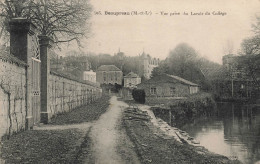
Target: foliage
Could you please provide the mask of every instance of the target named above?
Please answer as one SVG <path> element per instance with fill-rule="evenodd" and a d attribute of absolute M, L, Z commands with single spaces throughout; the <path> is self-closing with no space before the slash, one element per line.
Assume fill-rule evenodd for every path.
<path fill-rule="evenodd" d="M 89 29 L 88 21 L 91 15 L 91 11 L 92 9 L 88 1 L 89 0 L 4 0 L 4 2 L 0 2 L 1 18 L 1 25 L 2 27 L 1 34 L 9 28 L 9 21 L 14 18 L 22 17 L 27 19 L 36 25 L 41 35 L 46 35 L 50 37 L 57 43 L 65 42 L 69 42 L 75 40 L 79 44 L 81 38 L 85 36 Z"/>
<path fill-rule="evenodd" d="M 80 107 L 69 112 L 61 113 L 59 114 L 55 117 L 51 118 L 51 122 L 49 124 L 57 125 L 72 124 L 77 124 L 86 122 L 90 122 L 99 119 L 100 116 L 104 113 L 105 113 L 110 103 L 109 104 L 110 97 L 107 95 L 103 95 L 103 96 L 94 102 L 84 106 Z"/>
<path fill-rule="evenodd" d="M 182 44 L 177 45 L 174 50 L 171 51 L 167 59 L 166 60 L 161 62 L 158 67 L 153 70 L 152 75 L 152 76 L 156 76 L 161 74 L 164 73 L 175 75 L 198 84 L 201 86 L 202 90 L 208 91 L 211 87 L 210 86 L 209 80 L 207 76 L 208 74 L 212 74 L 213 70 L 217 67 L 219 67 L 219 65 L 208 60 L 204 58 L 200 58 L 197 53 L 195 49 L 192 48 L 192 47 L 185 43 L 180 43 Z M 207 74 L 202 73 L 207 71 Z"/>
<path fill-rule="evenodd" d="M 241 46 L 242 50 L 241 55 L 256 55 L 260 54 L 260 35 L 258 35 L 251 37 L 243 40 L 242 44 L 241 42 Z"/>
<path fill-rule="evenodd" d="M 137 102 L 144 104 L 145 102 L 145 93 L 144 89 L 133 89 L 132 93 L 133 99 Z"/>
<path fill-rule="evenodd" d="M 74 163 L 74 161 L 77 156 L 77 142 L 84 136 L 82 132 L 76 129 L 67 129 L 65 130 L 28 130 L 17 134 L 12 136 L 9 140 L 5 139 L 1 142 L 1 155 L 0 153 L 1 158 L 5 160 L 5 163 Z"/>
<path fill-rule="evenodd" d="M 196 62 L 198 58 L 197 52 L 191 47 L 187 44 L 186 43 L 182 43 L 182 44 L 177 45 L 175 49 L 170 52 L 169 57 L 167 61 L 169 66 L 169 71 L 173 74 L 181 77 L 188 80 L 196 83 L 200 83 L 201 79 L 203 79 L 203 75 Z"/>
<path fill-rule="evenodd" d="M 139 74 L 140 72 L 140 58 L 137 56 L 131 57 L 125 56 L 125 54 L 121 52 L 114 54 L 113 56 L 109 54 L 100 54 L 88 53 L 88 54 L 76 52 L 71 51 L 66 54 L 66 56 L 76 56 L 73 58 L 77 58 L 82 61 L 83 60 L 87 60 L 91 66 L 92 71 L 96 71 L 99 66 L 104 65 L 114 65 L 120 69 L 122 68 L 123 75 L 127 75 L 131 71 L 136 73 Z"/>
<path fill-rule="evenodd" d="M 192 120 L 193 118 L 204 115 L 211 115 L 213 111 L 214 112 L 216 108 L 216 104 L 211 94 L 203 92 L 199 92 L 201 93 L 191 95 L 186 99 L 178 101 L 176 104 L 170 106 L 172 113 L 175 118 L 177 123 L 180 124 L 184 123 L 186 121 Z"/>
<path fill-rule="evenodd" d="M 151 78 L 152 77 L 153 77 L 161 75 L 164 73 L 168 73 L 169 71 L 169 66 L 165 63 L 167 62 L 163 61 L 161 62 L 160 62 L 159 66 L 154 68 L 152 72 Z"/>
<path fill-rule="evenodd" d="M 258 16 L 260 15 L 256 16 L 256 23 L 252 25 L 255 35 L 249 38 L 244 39 L 242 43 L 241 42 L 241 46 L 242 52 L 241 50 L 240 55 L 242 55 L 247 56 L 243 59 L 245 59 L 242 64 L 246 65 L 248 72 L 254 81 L 255 85 L 259 90 L 260 86 L 259 80 L 257 80 L 257 77 L 259 77 L 260 68 L 259 64 L 260 66 L 260 16 Z"/>

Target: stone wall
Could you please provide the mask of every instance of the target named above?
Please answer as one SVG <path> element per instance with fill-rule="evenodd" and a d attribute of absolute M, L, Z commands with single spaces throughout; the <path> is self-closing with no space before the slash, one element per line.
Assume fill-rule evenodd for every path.
<path fill-rule="evenodd" d="M 102 93 L 101 89 L 98 85 L 93 83 L 94 84 L 79 81 L 71 79 L 60 74 L 53 72 L 51 72 L 48 87 L 49 98 L 48 115 L 48 119 L 49 119 L 59 113 L 71 111 L 73 109 L 92 102 L 101 97 Z"/>
<path fill-rule="evenodd" d="M 9 135 L 19 131 L 25 129 L 26 125 L 26 119 L 27 115 L 26 106 L 26 64 L 23 63 L 16 59 L 12 60 L 13 56 L 5 54 L 4 57 L 1 53 L 0 58 L 0 126 L 0 138 L 5 134 Z"/>
<path fill-rule="evenodd" d="M 0 140 L 3 135 L 9 136 L 14 133 L 26 129 L 30 129 L 39 124 L 40 123 L 48 123 L 49 119 L 58 113 L 69 111 L 75 108 L 91 102 L 102 96 L 102 91 L 99 85 L 91 82 L 85 82 L 74 79 L 55 73 L 50 72 L 49 52 L 51 40 L 46 36 L 37 36 L 35 32 L 37 28 L 32 23 L 25 19 L 17 18 L 10 21 L 10 52 L 0 52 Z"/>

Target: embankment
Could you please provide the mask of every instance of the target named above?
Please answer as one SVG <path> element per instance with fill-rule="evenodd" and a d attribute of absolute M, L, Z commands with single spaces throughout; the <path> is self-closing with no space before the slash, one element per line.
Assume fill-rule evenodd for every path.
<path fill-rule="evenodd" d="M 158 122 L 156 121 L 155 117 L 152 118 L 149 113 L 149 110 L 143 111 L 136 109 L 130 108 L 124 112 L 124 124 L 126 128 L 127 133 L 134 144 L 138 155 L 142 163 L 156 164 L 159 163 L 213 163 L 241 163 L 238 161 L 233 161 L 228 159 L 227 157 L 211 153 L 202 147 L 197 147 L 181 142 L 181 140 L 176 139 L 176 135 L 171 135 L 161 129 L 157 126 Z M 138 104 L 138 108 L 144 108 L 148 109 L 150 107 L 139 105 Z M 166 129 L 166 131 L 170 131 L 171 129 Z"/>
<path fill-rule="evenodd" d="M 171 124 L 171 125 L 179 127 L 192 120 L 198 117 L 204 116 L 208 116 L 214 114 L 216 111 L 216 103 L 213 97 L 210 93 L 206 93 L 202 92 L 200 93 L 191 95 L 185 99 L 173 100 L 172 101 L 169 105 L 161 107 L 162 106 L 155 106 L 154 105 L 153 110 L 156 116 Z"/>

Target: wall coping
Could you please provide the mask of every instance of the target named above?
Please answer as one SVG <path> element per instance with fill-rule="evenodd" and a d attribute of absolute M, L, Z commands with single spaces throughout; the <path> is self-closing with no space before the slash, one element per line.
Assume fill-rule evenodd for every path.
<path fill-rule="evenodd" d="M 75 79 L 71 77 L 70 77 L 67 75 L 53 71 L 49 71 L 51 72 L 49 73 L 63 78 L 67 78 L 66 79 L 78 82 L 82 84 L 91 85 L 91 86 L 100 88 L 100 85 L 92 82 L 90 81 L 84 81 L 79 79 Z"/>
<path fill-rule="evenodd" d="M 6 52 L 1 52 L 0 55 L 0 59 L 8 61 L 11 63 L 14 63 L 21 67 L 28 67 L 28 65 L 23 61 L 19 59 L 13 55 Z"/>
<path fill-rule="evenodd" d="M 9 26 L 7 30 L 10 32 L 12 31 L 19 32 L 27 32 L 32 35 L 36 33 L 37 29 L 36 25 L 31 22 L 31 21 L 26 18 L 20 17 L 16 18 L 12 18 L 9 22 Z"/>

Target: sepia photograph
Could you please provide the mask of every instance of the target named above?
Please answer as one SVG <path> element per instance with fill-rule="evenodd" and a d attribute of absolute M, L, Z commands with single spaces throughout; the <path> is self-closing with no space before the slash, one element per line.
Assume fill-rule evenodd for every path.
<path fill-rule="evenodd" d="M 134 0 L 130 1 L 124 0 L 0 0 L 0 164 L 148 164 L 260 164 L 260 0 Z"/>

